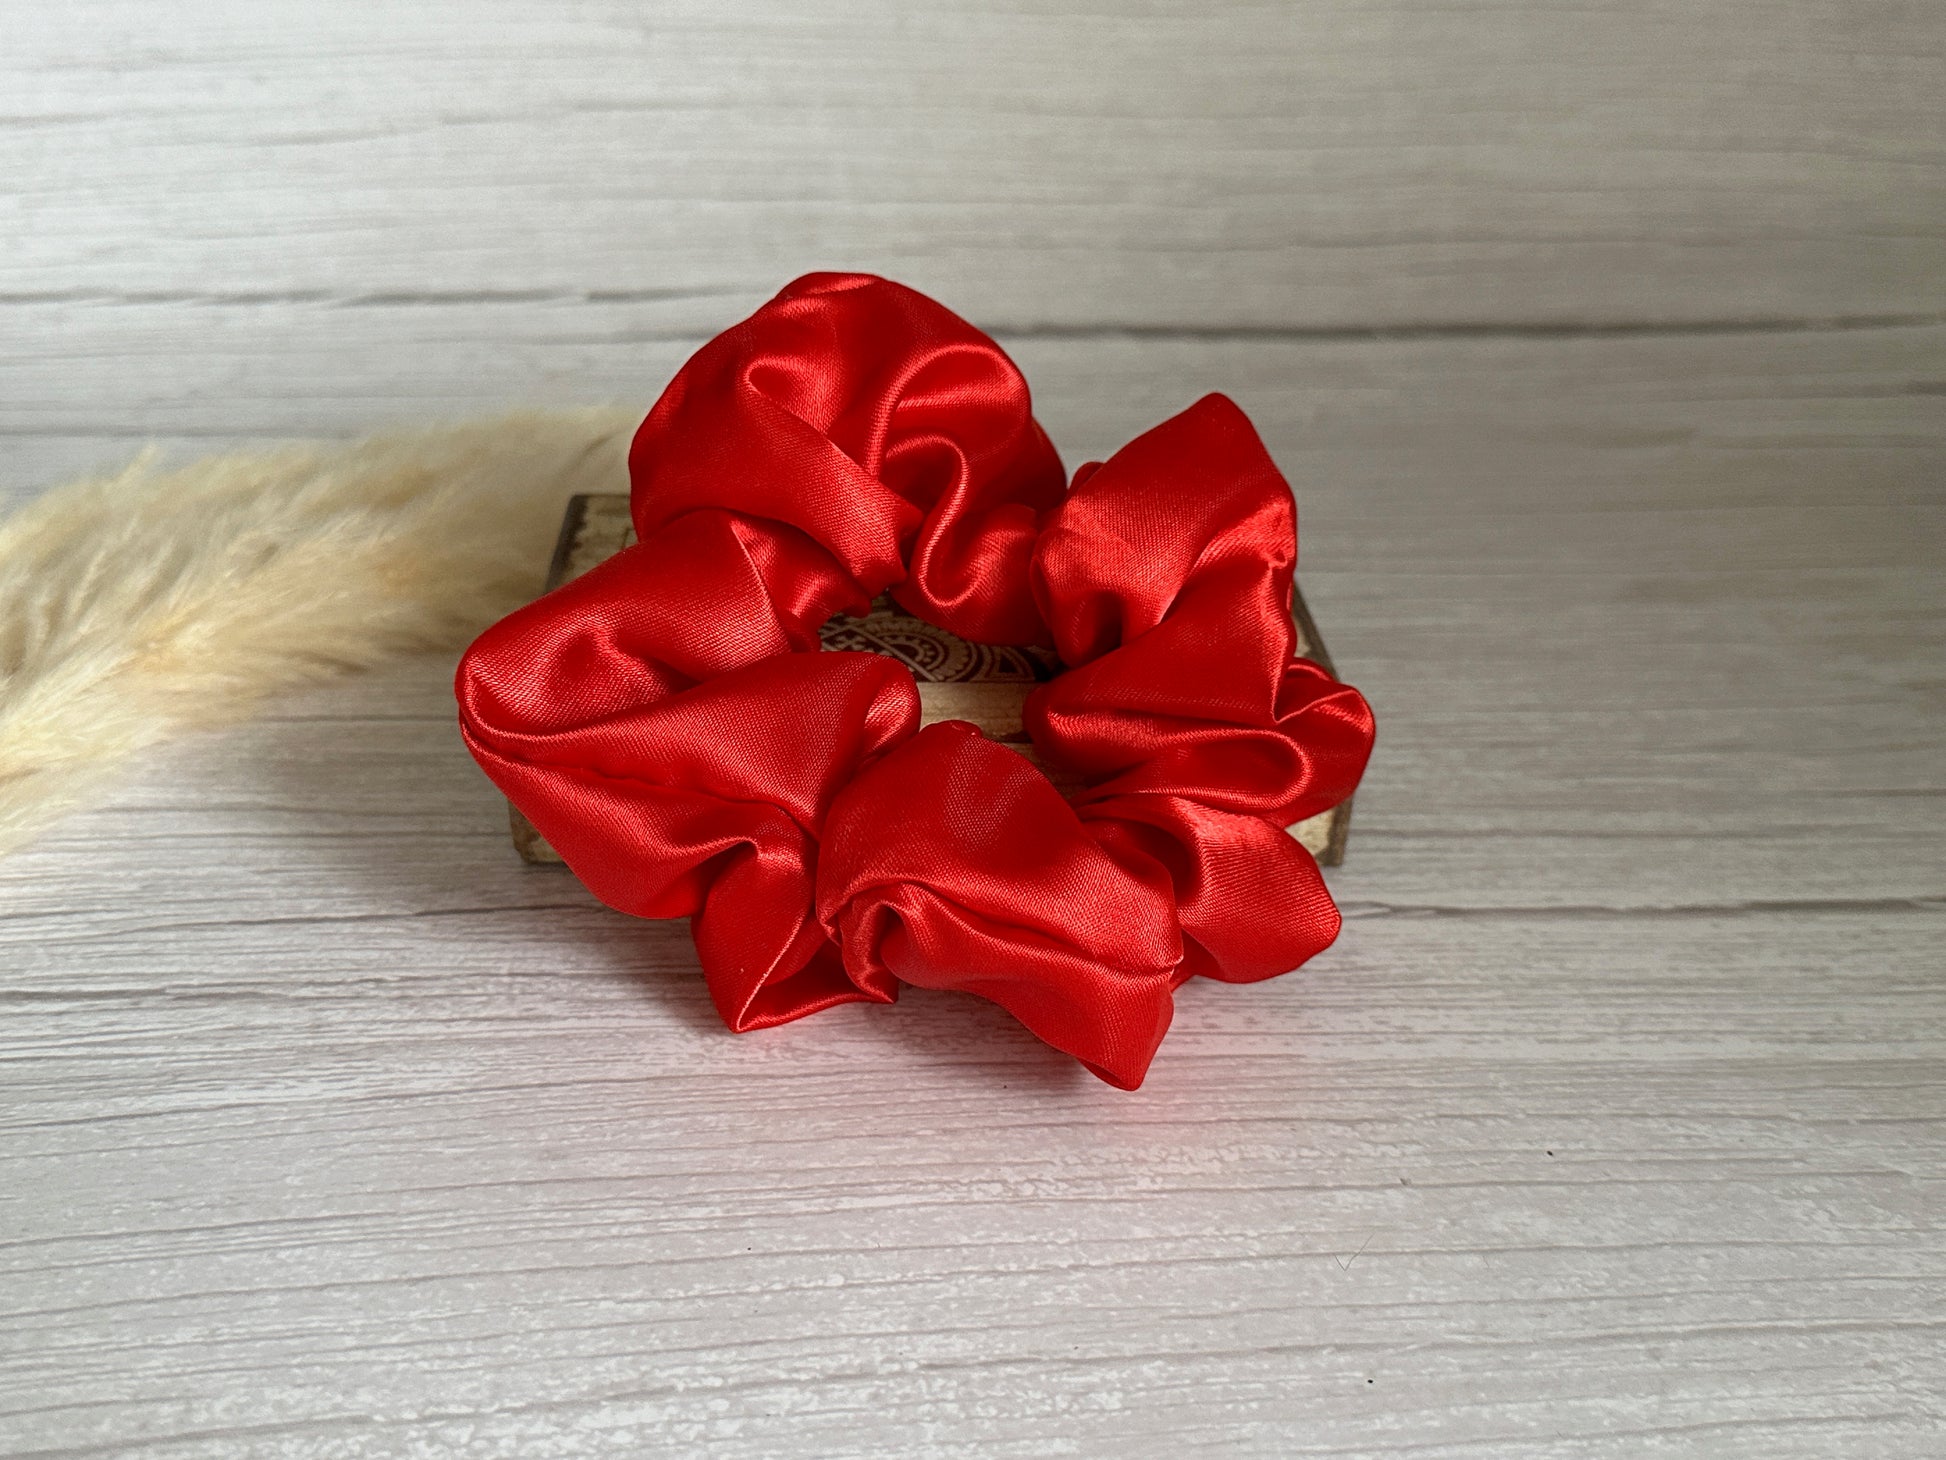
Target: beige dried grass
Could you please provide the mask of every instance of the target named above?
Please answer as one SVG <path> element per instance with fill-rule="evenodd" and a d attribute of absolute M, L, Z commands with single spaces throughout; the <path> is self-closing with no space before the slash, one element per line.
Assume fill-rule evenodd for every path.
<path fill-rule="evenodd" d="M 231 454 L 164 471 L 148 454 L 117 475 L 55 487 L 0 521 L 0 855 L 24 843 L 56 817 L 91 801 L 131 755 L 184 731 L 239 720 L 269 694 L 411 652 L 451 649 L 539 590 L 563 505 L 574 492 L 623 490 L 631 416 L 611 411 L 535 413 L 350 443 Z"/>

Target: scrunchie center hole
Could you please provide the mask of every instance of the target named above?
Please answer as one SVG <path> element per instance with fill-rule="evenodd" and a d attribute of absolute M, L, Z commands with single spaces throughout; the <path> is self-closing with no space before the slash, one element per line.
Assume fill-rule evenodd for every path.
<path fill-rule="evenodd" d="M 876 653 L 896 660 L 912 673 L 919 693 L 922 726 L 949 719 L 970 721 L 991 739 L 1023 749 L 1029 743 L 1021 715 L 1028 694 L 1038 684 L 1052 679 L 1062 667 L 1050 648 L 973 644 L 913 615 L 884 595 L 874 601 L 866 618 L 836 615 L 819 630 L 826 650 Z"/>

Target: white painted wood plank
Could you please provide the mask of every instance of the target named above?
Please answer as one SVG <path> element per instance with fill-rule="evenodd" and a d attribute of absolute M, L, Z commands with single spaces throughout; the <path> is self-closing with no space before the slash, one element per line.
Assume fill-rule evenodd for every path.
<path fill-rule="evenodd" d="M 540 4 L 482 0 L 314 5 L 228 0 L 159 8 L 142 0 L 14 1 L 0 54 L 0 294 L 31 298 L 489 301 L 623 296 L 712 311 L 726 297 L 743 307 L 808 267 L 869 267 L 907 278 L 1002 326 L 1141 324 L 1206 327 L 1813 318 L 1938 312 L 1946 255 L 1946 42 L 1935 7 L 1822 0 L 1661 5 L 1618 0 L 1473 6 L 1322 0 L 1090 7 L 1040 0 L 992 8 L 937 1 Z"/>
<path fill-rule="evenodd" d="M 1404 443 L 1646 449 L 1684 445 L 1798 450 L 1831 442 L 1875 452 L 1935 441 L 1946 383 L 1946 325 L 1551 340 L 1388 336 L 1325 340 L 1092 331 L 1073 336 L 999 331 L 1029 377 L 1039 410 L 1071 455 L 1107 451 L 1210 389 L 1234 393 L 1286 450 L 1302 446 L 1321 423 L 1358 456 Z M 67 302 L 4 305 L 9 331 L 0 337 L 0 438 L 8 441 L 5 474 L 16 491 L 46 479 L 10 463 L 42 437 L 67 438 L 70 455 L 92 440 L 215 439 L 354 434 L 388 421 L 414 422 L 503 408 L 614 401 L 646 408 L 683 360 L 709 336 L 741 317 L 742 304 L 722 300 L 700 315 L 658 304 L 528 301 L 454 308 L 420 305 L 222 304 L 176 301 L 120 306 Z M 945 301 L 985 327 L 996 324 L 950 294 Z"/>
<path fill-rule="evenodd" d="M 530 403 L 648 400 L 693 345 L 803 268 L 862 265 L 906 277 L 1007 336 L 1070 458 L 1102 453 L 1206 389 L 1231 390 L 1260 421 L 1303 502 L 1306 586 L 1340 659 L 1379 704 L 1383 737 L 1338 890 L 1348 935 L 1301 977 L 1257 989 L 1194 988 L 1144 1093 L 1106 1091 L 977 1002 L 926 996 L 737 1040 L 715 1023 L 681 928 L 629 923 L 507 853 L 500 802 L 456 746 L 440 663 L 343 686 L 150 762 L 117 801 L 0 865 L 0 1444 L 7 1455 L 1159 1454 L 1928 1456 L 1946 1445 L 1941 769 L 1946 348 L 1937 283 L 1946 262 L 1946 70 L 1927 6 L 1249 6 L 859 6 L 203 5 L 7 6 L 0 79 L 0 492 L 18 495 L 158 437 L 176 452 Z M 1712 334 L 1718 324 L 1839 317 L 1865 329 Z M 1521 328 L 1578 325 L 1605 338 L 1524 339 Z"/>
<path fill-rule="evenodd" d="M 568 880 L 509 862 L 486 787 L 475 787 L 476 834 L 398 848 L 388 831 L 453 815 L 456 757 L 342 756 L 276 805 L 239 810 L 237 766 L 313 748 L 311 723 L 293 719 L 177 762 L 144 793 L 212 807 L 188 819 L 199 858 L 118 853 L 112 832 L 53 872 L 152 929 L 41 944 L 6 1026 L 9 1387 L 35 1400 L 0 1419 L 15 1447 L 115 1445 L 117 1454 L 578 1453 L 712 1442 L 729 1454 L 1223 1448 L 1251 1453 L 1633 1454 L 1649 1443 L 1741 1454 L 1922 1453 L 1937 1431 L 1941 994 L 1933 930 L 1869 909 L 1651 919 L 1359 917 L 1340 951 L 1287 985 L 1195 991 L 1149 1089 L 1131 1101 L 1096 1086 L 973 1002 L 928 998 L 739 1040 L 716 1028 L 678 929 L 631 925 L 589 906 Z"/>
<path fill-rule="evenodd" d="M 1664 339 L 1367 342 L 1024 340 L 1018 345 L 1069 455 L 1102 450 L 1200 389 L 1228 387 L 1256 413 L 1301 493 L 1307 588 L 1340 661 L 1380 706 L 1381 739 L 1337 892 L 1351 915 L 1342 943 L 1295 978 L 1255 988 L 1192 988 L 1144 1092 L 1108 1091 L 974 1000 L 923 996 L 738 1039 L 715 1023 L 681 927 L 626 921 L 508 850 L 501 804 L 452 733 L 444 663 L 420 663 L 291 702 L 265 722 L 157 757 L 116 800 L 0 865 L 0 1453 L 141 1456 L 1094 1453 L 1514 1457 L 1932 1455 L 1946 1442 L 1946 986 L 1939 977 L 1946 644 L 1941 330 Z M 241 429 L 352 429 L 380 397 L 331 403 L 332 340 L 293 330 L 233 381 Z M 426 386 L 382 351 L 365 360 L 409 417 L 458 377 L 460 354 L 425 345 Z M 190 352 L 131 420 L 188 411 L 209 368 Z M 587 372 L 618 381 L 622 343 Z"/>

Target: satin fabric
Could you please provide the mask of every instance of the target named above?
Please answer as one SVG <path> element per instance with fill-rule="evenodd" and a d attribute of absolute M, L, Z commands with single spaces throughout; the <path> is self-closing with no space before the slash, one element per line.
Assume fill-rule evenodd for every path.
<path fill-rule="evenodd" d="M 1017 369 L 993 341 L 923 295 L 870 275 L 810 275 L 696 353 L 643 421 L 630 455 L 636 545 L 487 630 L 464 656 L 457 681 L 461 729 L 474 756 L 601 900 L 639 917 L 689 916 L 711 996 L 732 1030 L 768 1027 L 847 1001 L 892 1002 L 903 983 L 988 997 L 1115 1086 L 1138 1087 L 1170 1022 L 1174 990 L 1195 975 L 1242 983 L 1289 971 L 1333 941 L 1340 920 L 1311 856 L 1282 829 L 1349 796 L 1370 752 L 1374 721 L 1360 695 L 1294 654 L 1289 602 L 1296 547 L 1292 494 L 1240 409 L 1210 395 L 1067 483 Z M 918 729 L 917 689 L 904 667 L 879 655 L 819 651 L 818 627 L 886 590 L 912 612 L 973 642 L 1053 645 L 1067 670 L 1029 697 L 1025 724 L 1042 759 L 1083 778 L 1071 800 L 1024 758 L 958 721 Z"/>

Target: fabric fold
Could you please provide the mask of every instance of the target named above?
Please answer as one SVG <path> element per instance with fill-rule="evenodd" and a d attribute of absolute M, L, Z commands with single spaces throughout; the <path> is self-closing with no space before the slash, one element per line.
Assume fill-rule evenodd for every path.
<path fill-rule="evenodd" d="M 972 642 L 1041 643 L 1047 634 L 1026 585 L 1039 514 L 1059 501 L 1066 482 L 1059 456 L 1032 414 L 1026 381 L 996 343 L 942 306 L 906 287 L 868 276 L 819 274 L 799 279 L 749 319 L 716 337 L 684 366 L 644 421 L 630 450 L 631 477 L 652 489 L 635 493 L 634 519 L 643 541 L 684 512 L 710 506 L 797 528 L 831 554 L 866 600 L 891 587 L 908 610 Z"/>
<path fill-rule="evenodd" d="M 1039 770 L 963 721 L 931 725 L 863 772 L 840 794 L 832 810 L 818 880 L 818 916 L 840 944 L 853 978 L 868 982 L 888 976 L 913 985 L 974 993 L 1004 1006 L 1044 1041 L 1081 1059 L 1110 1083 L 1135 1088 L 1170 1022 L 1172 976 L 1183 955 L 1171 887 L 1157 866 L 1136 870 L 1106 853 L 1068 803 Z"/>

